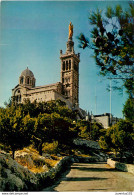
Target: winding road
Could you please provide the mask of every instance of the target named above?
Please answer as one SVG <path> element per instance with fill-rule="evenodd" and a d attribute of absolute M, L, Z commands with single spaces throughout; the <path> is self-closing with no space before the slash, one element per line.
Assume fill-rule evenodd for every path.
<path fill-rule="evenodd" d="M 108 165 L 105 163 L 73 163 L 68 171 L 65 172 L 61 177 L 53 186 L 43 189 L 43 191 L 48 191 L 67 192 L 72 191 L 81 192 L 83 191 L 88 192 L 114 192 L 123 191 L 121 192 L 128 191 L 134 191 L 134 175 L 130 173 L 118 171 L 112 168 Z"/>

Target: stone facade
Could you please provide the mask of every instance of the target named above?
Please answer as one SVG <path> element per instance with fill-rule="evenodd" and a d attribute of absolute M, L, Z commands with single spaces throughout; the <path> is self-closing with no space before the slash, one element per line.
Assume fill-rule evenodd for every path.
<path fill-rule="evenodd" d="M 120 119 L 116 117 L 112 117 L 114 116 L 109 113 L 104 113 L 106 114 L 96 115 L 92 115 L 91 117 L 92 121 L 96 120 L 94 121 L 98 122 L 102 124 L 105 129 L 106 127 L 106 129 L 110 127 L 110 125 L 112 125 L 116 124 L 119 120 Z"/>
<path fill-rule="evenodd" d="M 106 113 L 107 114 L 99 115 L 94 115 L 94 119 L 98 122 L 102 124 L 104 128 L 108 128 L 110 125 L 110 115 Z"/>
<path fill-rule="evenodd" d="M 80 54 L 75 54 L 74 49 L 74 41 L 73 43 L 72 38 L 70 38 L 67 43 L 67 49 L 65 54 L 62 53 L 62 49 L 60 52 L 61 66 L 61 82 L 63 86 L 63 94 L 67 96 L 67 97 L 73 105 L 78 105 L 79 103 L 79 70 Z"/>
<path fill-rule="evenodd" d="M 17 103 L 24 103 L 25 100 L 28 99 L 32 102 L 36 100 L 38 102 L 48 101 L 60 99 L 60 100 L 64 101 L 69 108 L 78 108 L 79 106 L 79 70 L 80 54 L 75 54 L 74 49 L 74 43 L 72 39 L 72 37 L 69 37 L 67 42 L 67 46 L 66 53 L 62 55 L 62 50 L 60 50 L 61 68 L 61 82 L 58 82 L 53 84 L 41 86 L 36 87 L 35 84 L 36 84 L 36 80 L 32 71 L 31 72 L 28 68 L 22 72 L 19 78 L 19 84 L 12 89 L 12 99 Z"/>

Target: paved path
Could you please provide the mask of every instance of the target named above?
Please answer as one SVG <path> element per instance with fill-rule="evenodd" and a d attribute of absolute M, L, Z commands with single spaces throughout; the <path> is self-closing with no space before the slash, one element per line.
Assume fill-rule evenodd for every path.
<path fill-rule="evenodd" d="M 108 165 L 105 163 L 94 163 L 96 164 L 91 163 L 85 164 L 87 163 L 73 163 L 69 172 L 69 169 L 68 172 L 64 173 L 57 183 L 54 185 L 50 187 L 44 189 L 43 191 L 55 191 L 59 192 L 76 191 L 83 191 L 88 192 L 86 191 L 99 192 L 106 192 L 130 191 L 134 191 L 134 175 L 130 173 L 118 171 L 112 168 Z"/>

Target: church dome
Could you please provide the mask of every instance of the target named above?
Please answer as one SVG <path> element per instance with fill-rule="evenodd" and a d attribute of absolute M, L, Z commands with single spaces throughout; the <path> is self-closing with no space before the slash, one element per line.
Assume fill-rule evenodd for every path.
<path fill-rule="evenodd" d="M 32 71 L 28 69 L 28 66 L 27 69 L 26 68 L 23 72 L 22 70 L 21 76 L 25 76 L 25 77 L 29 76 L 30 77 L 34 77 L 34 75 Z"/>
<path fill-rule="evenodd" d="M 23 70 L 19 78 L 19 84 L 29 87 L 35 87 L 35 80 L 36 82 L 34 75 L 32 71 L 28 69 L 28 66 L 26 70 L 25 68 L 24 72 Z"/>

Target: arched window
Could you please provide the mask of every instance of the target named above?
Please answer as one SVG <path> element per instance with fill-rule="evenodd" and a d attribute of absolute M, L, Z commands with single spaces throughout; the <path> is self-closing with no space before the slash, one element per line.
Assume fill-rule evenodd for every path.
<path fill-rule="evenodd" d="M 65 69 L 65 61 L 63 61 L 63 72 Z"/>
<path fill-rule="evenodd" d="M 20 79 L 20 84 L 23 84 L 24 78 L 22 76 Z"/>
<path fill-rule="evenodd" d="M 19 96 L 16 96 L 16 100 L 18 103 L 19 99 Z"/>
<path fill-rule="evenodd" d="M 32 79 L 32 85 L 35 86 L 35 81 L 36 80 Z"/>
<path fill-rule="evenodd" d="M 27 84 L 31 83 L 30 82 L 29 76 L 27 79 Z"/>
<path fill-rule="evenodd" d="M 78 71 L 78 66 L 76 62 L 74 62 L 74 70 Z"/>
<path fill-rule="evenodd" d="M 66 70 L 68 70 L 68 61 L 66 61 Z"/>
<path fill-rule="evenodd" d="M 69 70 L 71 70 L 71 60 L 69 60 Z"/>
<path fill-rule="evenodd" d="M 21 102 L 21 94 L 19 97 L 19 102 Z"/>

